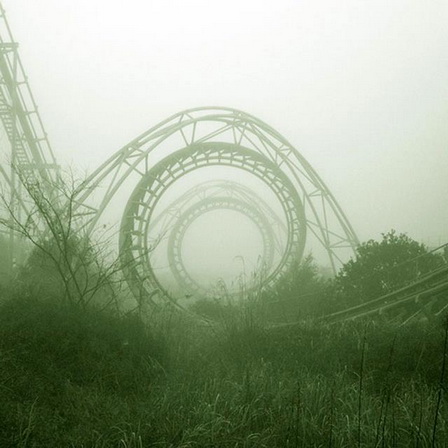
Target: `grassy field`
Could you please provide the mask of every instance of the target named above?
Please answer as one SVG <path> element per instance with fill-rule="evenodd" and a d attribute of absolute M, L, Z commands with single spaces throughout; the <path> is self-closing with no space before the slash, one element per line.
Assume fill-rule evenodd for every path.
<path fill-rule="evenodd" d="M 448 404 L 444 395 L 448 384 L 444 361 L 446 357 L 446 325 L 443 321 L 415 323 L 402 328 L 384 323 L 351 322 L 330 326 L 318 321 L 305 320 L 297 325 L 270 328 L 255 308 L 243 307 L 226 314 L 219 322 L 209 325 L 179 313 L 167 310 L 154 313 L 143 322 L 139 316 L 78 308 L 28 295 L 2 300 L 0 313 L 0 447 L 394 447 L 448 447 Z"/>

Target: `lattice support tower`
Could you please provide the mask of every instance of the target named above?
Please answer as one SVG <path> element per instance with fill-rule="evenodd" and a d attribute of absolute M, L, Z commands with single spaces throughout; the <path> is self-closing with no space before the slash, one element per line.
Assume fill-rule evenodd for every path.
<path fill-rule="evenodd" d="M 9 207 L 11 212 L 20 219 L 29 212 L 30 205 L 21 188 L 22 182 L 32 183 L 39 182 L 49 185 L 57 181 L 59 174 L 59 169 L 41 118 L 22 63 L 19 54 L 18 45 L 13 36 L 2 5 L 0 3 L 0 118 L 5 138 L 1 141 L 0 181 L 9 196 Z M 14 243 L 15 235 L 13 231 L 9 230 L 11 254 L 11 263 L 14 256 Z"/>

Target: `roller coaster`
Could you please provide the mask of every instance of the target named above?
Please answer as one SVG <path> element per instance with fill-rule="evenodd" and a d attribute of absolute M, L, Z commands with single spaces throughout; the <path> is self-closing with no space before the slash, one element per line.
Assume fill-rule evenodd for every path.
<path fill-rule="evenodd" d="M 285 273 L 299 262 L 306 250 L 322 250 L 334 274 L 360 244 L 354 230 L 329 188 L 299 151 L 276 130 L 256 117 L 235 109 L 220 107 L 203 107 L 182 111 L 152 127 L 118 150 L 85 180 L 84 187 L 73 199 L 73 214 L 80 218 L 79 226 L 88 234 L 94 232 L 104 217 L 111 215 L 111 211 L 120 215 L 119 236 L 116 249 L 120 257 L 123 274 L 133 294 L 139 298 L 143 296 L 153 303 L 176 299 L 172 289 L 200 297 L 208 296 L 210 288 L 191 274 L 182 249 L 187 233 L 200 217 L 215 210 L 230 210 L 251 222 L 261 238 L 260 269 L 263 273 L 263 288 L 272 288 Z M 60 170 L 46 133 L 3 8 L 0 5 L 0 115 L 3 131 L 0 172 L 0 183 L 8 190 L 10 209 L 19 216 L 27 217 L 30 209 L 30 199 L 22 190 L 18 173 L 29 181 L 45 180 L 48 185 L 58 183 Z M 425 301 L 425 311 L 435 293 L 445 292 L 447 287 L 447 268 L 445 267 L 407 287 L 363 305 L 329 316 L 330 321 L 350 319 L 417 301 Z M 163 279 L 170 275 L 170 284 Z M 15 237 L 10 230 L 11 242 Z"/>

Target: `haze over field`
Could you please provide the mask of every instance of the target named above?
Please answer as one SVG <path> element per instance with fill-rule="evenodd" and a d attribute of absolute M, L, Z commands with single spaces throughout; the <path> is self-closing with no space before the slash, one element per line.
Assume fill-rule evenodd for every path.
<path fill-rule="evenodd" d="M 233 107 L 255 115 L 281 132 L 307 159 L 327 183 L 351 221 L 361 240 L 377 237 L 391 228 L 408 233 L 414 238 L 434 245 L 448 241 L 446 199 L 448 192 L 448 3 L 444 1 L 402 0 L 363 2 L 356 0 L 339 1 L 255 0 L 216 2 L 205 1 L 81 0 L 74 2 L 55 0 L 4 0 L 4 5 L 45 124 L 59 161 L 91 171 L 131 139 L 170 115 L 187 108 L 212 105 Z"/>
<path fill-rule="evenodd" d="M 222 447 L 448 447 L 448 123 L 448 0 L 0 0 L 0 421 L 0 447 Z M 22 70 L 7 23 L 19 45 Z M 54 162 L 46 131 L 58 163 Z"/>

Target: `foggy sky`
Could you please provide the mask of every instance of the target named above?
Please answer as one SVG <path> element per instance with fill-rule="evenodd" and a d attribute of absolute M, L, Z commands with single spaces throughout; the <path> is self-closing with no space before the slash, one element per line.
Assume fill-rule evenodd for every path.
<path fill-rule="evenodd" d="M 150 1 L 146 0 L 3 0 L 12 31 L 20 45 L 20 53 L 56 155 L 60 162 L 91 171 L 127 142 L 168 116 L 187 108 L 216 105 L 237 108 L 256 116 L 280 131 L 310 162 L 330 188 L 347 215 L 361 240 L 376 238 L 392 228 L 432 245 L 448 241 L 448 2 L 435 0 L 324 1 L 312 0 L 228 0 L 224 2 L 201 0 Z"/>

